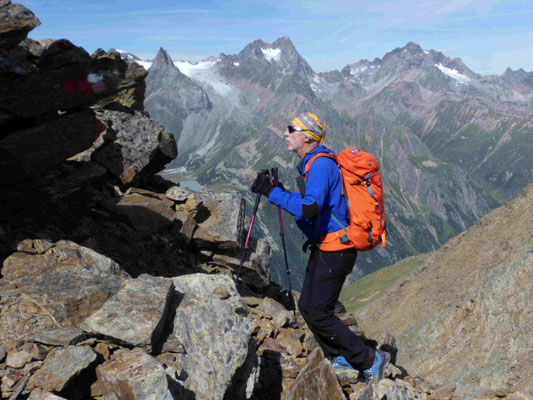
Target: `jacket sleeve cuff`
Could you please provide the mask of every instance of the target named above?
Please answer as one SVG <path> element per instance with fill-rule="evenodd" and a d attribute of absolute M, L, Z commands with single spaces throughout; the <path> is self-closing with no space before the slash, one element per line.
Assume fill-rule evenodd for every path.
<path fill-rule="evenodd" d="M 268 197 L 268 200 L 272 203 L 279 206 L 280 205 L 281 205 L 280 201 L 281 199 L 281 195 L 283 192 L 283 190 L 278 187 L 274 187 L 274 188 L 271 192 Z"/>

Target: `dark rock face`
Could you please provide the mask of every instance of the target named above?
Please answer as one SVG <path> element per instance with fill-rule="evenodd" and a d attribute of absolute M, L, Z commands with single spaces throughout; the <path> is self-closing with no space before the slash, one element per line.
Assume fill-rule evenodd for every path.
<path fill-rule="evenodd" d="M 147 173 L 154 173 L 160 171 L 168 161 L 174 159 L 177 155 L 175 143 L 170 135 L 165 132 L 162 125 L 150 119 L 147 115 L 137 111 L 132 114 L 119 111 L 104 110 L 98 113 L 99 117 L 113 134 L 114 140 L 93 153 L 92 158 L 118 178 L 123 185 L 131 182 L 135 176 L 149 165 Z"/>

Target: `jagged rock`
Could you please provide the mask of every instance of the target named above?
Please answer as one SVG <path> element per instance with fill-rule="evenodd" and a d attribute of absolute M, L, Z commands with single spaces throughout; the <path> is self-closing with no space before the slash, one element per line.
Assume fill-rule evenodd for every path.
<path fill-rule="evenodd" d="M 21 351 L 8 353 L 6 360 L 6 365 L 11 368 L 21 368 L 32 360 L 32 355 L 28 352 L 23 350 Z"/>
<path fill-rule="evenodd" d="M 5 349 L 1 347 L 0 348 L 0 363 L 4 361 L 4 357 L 5 358 L 7 353 Z"/>
<path fill-rule="evenodd" d="M 153 351 L 158 344 L 166 321 L 174 290 L 173 283 L 169 279 L 159 278 L 144 274 L 135 279 L 130 281 L 113 297 L 104 304 L 102 308 L 83 321 L 80 327 L 90 333 L 101 335 L 125 344 L 142 348 L 149 352 Z"/>
<path fill-rule="evenodd" d="M 91 61 L 90 55 L 82 48 L 76 46 L 69 41 L 64 39 L 60 39 L 53 42 L 43 50 L 38 60 L 38 66 L 43 70 L 54 70 L 70 64 L 85 64 Z"/>
<path fill-rule="evenodd" d="M 285 326 L 289 322 L 290 318 L 290 312 L 282 305 L 276 301 L 270 298 L 266 297 L 261 304 L 257 307 L 255 311 L 261 314 L 266 318 L 271 319 L 275 327 L 279 329 Z"/>
<path fill-rule="evenodd" d="M 304 332 L 292 329 L 281 331 L 275 340 L 282 344 L 288 354 L 294 357 L 300 356 L 303 352 L 303 346 L 301 340 Z"/>
<path fill-rule="evenodd" d="M 350 400 L 380 400 L 385 398 L 388 400 L 426 400 L 428 397 L 426 393 L 417 392 L 406 384 L 400 381 L 393 381 L 389 379 L 383 379 L 378 382 L 373 382 L 354 392 L 349 397 Z"/>
<path fill-rule="evenodd" d="M 229 193 L 219 193 L 204 191 L 193 194 L 203 204 L 195 216 L 199 226 L 194 234 L 193 239 L 194 243 L 201 249 L 211 249 L 215 248 L 224 249 L 239 249 L 244 215 L 244 204 L 241 200 L 240 196 Z"/>
<path fill-rule="evenodd" d="M 32 254 L 41 254 L 53 247 L 54 245 L 53 243 L 47 240 L 39 239 L 27 239 L 22 241 L 17 244 L 17 251 Z"/>
<path fill-rule="evenodd" d="M 271 241 L 265 237 L 258 240 L 251 238 L 249 242 L 249 248 L 246 252 L 239 279 L 248 286 L 260 290 L 266 288 L 270 283 L 270 257 L 272 246 Z M 210 252 L 209 258 L 215 263 L 219 264 L 226 265 L 233 270 L 237 271 L 239 267 L 241 254 L 237 249 L 231 249 L 229 254 L 219 254 L 220 250 Z"/>
<path fill-rule="evenodd" d="M 85 332 L 77 328 L 73 328 L 67 327 L 65 328 L 60 328 L 45 330 L 32 334 L 28 335 L 27 340 L 30 341 L 40 343 L 47 345 L 62 346 L 75 345 L 79 343 L 84 340 L 86 336 Z"/>
<path fill-rule="evenodd" d="M 122 283 L 128 276 L 114 261 L 92 250 L 68 241 L 57 241 L 53 247 L 40 254 L 32 254 L 16 252 L 6 259 L 2 269 L 2 281 L 12 288 L 4 291 L 0 297 L 3 305 L 0 309 L 0 344 L 8 349 L 12 348 L 19 338 L 29 333 L 65 326 L 76 326 L 84 319 L 102 306 L 108 298 L 117 293 Z"/>
<path fill-rule="evenodd" d="M 98 116 L 108 128 L 114 132 L 116 137 L 113 142 L 103 146 L 93 153 L 92 158 L 102 165 L 118 178 L 125 184 L 130 183 L 137 173 L 143 170 L 148 173 L 156 173 L 163 169 L 165 165 L 177 156 L 176 144 L 173 136 L 164 131 L 164 126 L 152 120 L 144 113 L 137 111 L 130 113 L 108 110 L 98 111 Z"/>
<path fill-rule="evenodd" d="M 19 4 L 14 4 L 9 0 L 2 0 L 0 3 L 0 48 L 7 49 L 12 48 L 25 38 L 26 36 L 31 30 L 40 25 L 40 22 L 31 11 Z"/>
<path fill-rule="evenodd" d="M 324 355 L 321 349 L 316 349 L 310 354 L 306 366 L 302 369 L 294 382 L 285 395 L 285 400 L 346 400 L 336 376 L 328 360 L 324 358 Z"/>
<path fill-rule="evenodd" d="M 191 192 L 190 191 L 185 189 L 178 186 L 174 186 L 167 190 L 166 195 L 168 199 L 178 202 L 182 202 L 186 201 Z"/>
<path fill-rule="evenodd" d="M 270 337 L 266 337 L 261 344 L 260 348 L 259 349 L 258 354 L 262 355 L 266 352 L 273 352 L 279 354 L 286 353 L 286 349 L 284 345 L 280 342 Z"/>
<path fill-rule="evenodd" d="M 99 342 L 94 348 L 94 351 L 99 354 L 103 357 L 103 359 L 107 361 L 109 359 L 110 353 L 109 348 L 106 343 Z"/>
<path fill-rule="evenodd" d="M 15 390 L 17 383 L 20 382 L 24 375 L 23 371 L 19 369 L 15 370 L 6 371 L 7 373 L 2 376 L 1 383 L 1 393 L 11 392 Z"/>
<path fill-rule="evenodd" d="M 236 289 L 235 283 L 229 277 L 220 275 L 193 274 L 176 278 L 172 278 L 178 295 L 182 298 L 177 305 L 173 329 L 168 339 L 174 338 L 183 344 L 186 354 L 176 354 L 177 360 L 187 375 L 187 379 L 182 383 L 186 388 L 196 393 L 197 398 L 208 399 L 222 399 L 231 382 L 234 373 L 244 362 L 248 352 L 248 345 L 251 334 L 251 327 L 246 316 L 246 306 L 242 301 Z M 214 293 L 221 289 L 229 293 L 229 297 L 222 299 Z"/>
<path fill-rule="evenodd" d="M 96 372 L 100 389 L 104 399 L 158 400 L 168 400 L 181 397 L 174 397 L 172 393 L 171 386 L 163 367 L 159 362 L 139 349 L 114 354 L 110 359 L 96 368 Z"/>
<path fill-rule="evenodd" d="M 145 79 L 148 73 L 144 68 L 135 62 L 127 60 L 127 69 L 125 73 L 126 77 L 134 79 L 136 83 L 135 87 L 125 89 L 103 100 L 99 101 L 98 105 L 107 108 L 122 108 L 121 106 L 129 108 L 138 111 L 144 111 L 144 103 L 146 86 Z M 103 50 L 99 49 L 91 56 L 96 57 L 107 57 L 114 58 L 111 52 L 105 53 Z"/>
<path fill-rule="evenodd" d="M 31 348 L 31 353 L 34 360 L 36 360 L 40 361 L 44 360 L 49 352 L 49 348 L 43 346 L 37 343 L 34 343 Z"/>
<path fill-rule="evenodd" d="M 30 394 L 30 395 L 27 400 L 62 400 L 65 398 L 56 395 L 49 392 L 43 391 L 40 389 L 34 389 Z"/>
<path fill-rule="evenodd" d="M 42 367 L 32 375 L 28 383 L 28 389 L 39 388 L 50 392 L 55 391 L 59 392 L 68 386 L 69 382 L 92 364 L 96 360 L 97 354 L 88 346 L 69 346 L 62 348 L 57 348 L 51 351 L 45 361 Z"/>
<path fill-rule="evenodd" d="M 133 188 L 129 191 L 115 204 L 114 202 L 106 205 L 110 210 L 126 216 L 129 221 L 138 232 L 145 234 L 154 233 L 171 224 L 175 218 L 174 212 L 172 208 L 173 202 L 168 199 L 162 194 L 154 193 L 146 190 Z"/>
<path fill-rule="evenodd" d="M 30 177 L 39 177 L 45 171 L 64 162 L 68 158 L 90 147 L 100 134 L 106 130 L 106 126 L 97 118 L 93 110 L 85 110 L 71 114 L 62 115 L 55 117 L 44 123 L 10 133 L 0 140 L 0 150 L 7 152 L 11 157 L 2 163 L 7 172 L 2 178 L 3 183 L 15 183 L 20 182 Z"/>
<path fill-rule="evenodd" d="M 35 40 L 27 37 L 23 41 L 19 43 L 20 47 L 27 49 L 33 57 L 40 57 L 46 48 L 47 48 L 55 41 L 51 39 L 39 39 Z"/>
<path fill-rule="evenodd" d="M 24 75 L 0 74 L 0 102 L 2 109 L 10 115 L 28 118 L 48 114 L 53 114 L 60 110 L 70 110 L 80 107 L 93 105 L 98 101 L 128 88 L 134 88 L 139 84 L 136 76 L 128 75 L 128 65 L 118 57 L 87 57 L 84 50 L 73 45 L 64 39 L 53 43 L 44 50 L 41 56 L 43 67 L 48 68 L 60 66 L 56 69 L 43 69 Z M 37 64 L 42 64 L 38 59 Z"/>

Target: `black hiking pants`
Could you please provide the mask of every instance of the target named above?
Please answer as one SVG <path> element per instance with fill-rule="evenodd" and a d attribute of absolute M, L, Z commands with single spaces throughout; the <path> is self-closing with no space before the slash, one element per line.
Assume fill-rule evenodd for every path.
<path fill-rule="evenodd" d="M 346 277 L 353 269 L 357 255 L 357 251 L 352 249 L 330 252 L 325 252 L 316 248 L 312 252 L 306 269 L 306 273 L 300 298 L 298 304 L 301 313 L 317 341 L 327 357 L 335 357 L 341 355 L 355 368 L 359 370 L 367 369 L 372 365 L 374 358 L 374 350 L 368 346 L 341 321 L 333 312 Z"/>

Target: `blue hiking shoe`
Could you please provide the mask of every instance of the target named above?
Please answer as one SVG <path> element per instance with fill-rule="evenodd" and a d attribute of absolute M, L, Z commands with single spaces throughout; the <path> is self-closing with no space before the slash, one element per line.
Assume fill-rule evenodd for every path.
<path fill-rule="evenodd" d="M 340 355 L 341 356 L 334 357 L 331 361 L 332 368 L 336 370 L 345 369 L 354 369 L 352 365 L 346 360 L 344 356 Z"/>
<path fill-rule="evenodd" d="M 390 354 L 384 351 L 376 350 L 375 353 L 375 359 L 373 364 L 370 368 L 363 370 L 363 374 L 365 378 L 365 383 L 367 384 L 375 377 L 377 377 L 379 382 L 379 380 L 383 379 L 385 372 L 385 370 L 390 361 Z"/>

